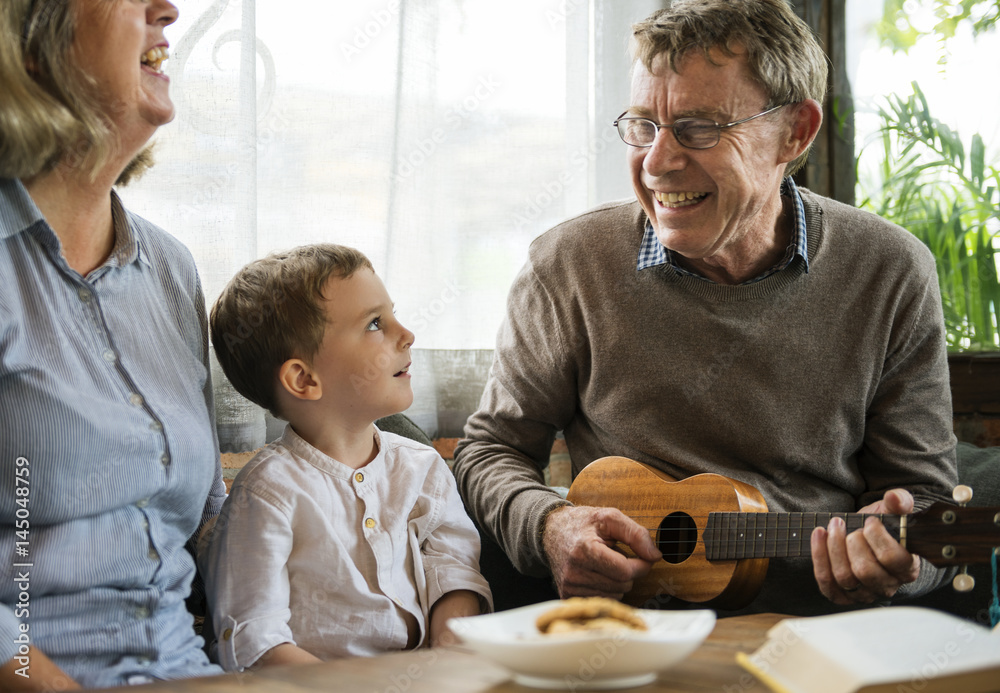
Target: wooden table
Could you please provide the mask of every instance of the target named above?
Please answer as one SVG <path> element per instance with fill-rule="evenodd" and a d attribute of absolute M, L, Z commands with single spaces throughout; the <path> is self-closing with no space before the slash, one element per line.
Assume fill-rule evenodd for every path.
<path fill-rule="evenodd" d="M 538 690 L 523 687 L 515 683 L 507 670 L 461 647 L 451 647 L 389 654 L 371 658 L 350 658 L 312 665 L 276 668 L 251 674 L 232 674 L 217 677 L 159 683 L 137 688 L 136 693 L 313 693 L 319 691 L 342 691 L 349 693 L 519 693 Z M 683 662 L 661 674 L 658 680 L 643 687 L 628 689 L 637 693 L 764 693 L 769 690 L 735 662 L 735 654 L 740 651 L 751 652 L 763 644 L 767 629 L 785 617 L 775 614 L 759 614 L 720 619 L 705 643 Z"/>

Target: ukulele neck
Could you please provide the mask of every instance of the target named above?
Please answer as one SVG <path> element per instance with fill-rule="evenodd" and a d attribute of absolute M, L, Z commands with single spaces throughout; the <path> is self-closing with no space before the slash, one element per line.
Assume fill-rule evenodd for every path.
<path fill-rule="evenodd" d="M 902 531 L 905 539 L 906 516 L 850 513 L 831 513 L 711 512 L 703 535 L 707 560 L 731 560 L 749 558 L 777 558 L 810 556 L 810 535 L 815 527 L 826 527 L 835 516 L 843 519 L 848 533 L 861 528 L 868 517 L 878 517 L 898 542 Z"/>

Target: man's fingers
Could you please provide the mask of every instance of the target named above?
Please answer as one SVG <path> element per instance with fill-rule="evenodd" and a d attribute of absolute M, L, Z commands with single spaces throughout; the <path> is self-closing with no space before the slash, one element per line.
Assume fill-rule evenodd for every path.
<path fill-rule="evenodd" d="M 560 596 L 564 598 L 571 596 L 602 596 L 620 600 L 632 587 L 632 581 L 618 581 L 610 579 L 605 575 L 597 572 L 577 569 L 568 571 L 563 582 Z"/>
<path fill-rule="evenodd" d="M 551 570 L 561 596 L 584 596 L 595 594 L 619 598 L 631 589 L 633 580 L 649 572 L 652 561 L 661 558 L 646 530 L 616 509 L 578 506 L 566 506 L 550 514 L 546 522 L 544 543 Z M 637 557 L 627 557 L 614 547 L 620 542 L 626 544 L 637 553 Z M 647 560 L 644 555 L 651 555 L 653 559 Z"/>
<path fill-rule="evenodd" d="M 900 584 L 911 582 L 917 578 L 919 573 L 919 559 L 907 551 L 899 543 L 877 519 L 869 518 L 866 522 L 862 531 L 858 533 L 862 535 L 873 560 L 884 574 L 892 578 L 892 582 L 897 583 L 893 589 L 893 594 Z M 889 579 L 884 581 L 883 587 L 891 586 Z M 870 583 L 866 576 L 862 576 L 866 583 Z M 878 579 L 872 574 L 872 580 Z"/>
<path fill-rule="evenodd" d="M 852 590 L 859 582 L 853 573 L 846 541 L 846 529 L 843 519 L 834 517 L 830 522 L 827 531 L 827 547 L 833 580 L 838 586 Z"/>
<path fill-rule="evenodd" d="M 893 514 L 897 515 L 912 513 L 914 506 L 913 495 L 908 491 L 904 489 L 892 489 L 884 494 L 883 498 L 860 509 L 858 512 L 865 514 Z"/>
<path fill-rule="evenodd" d="M 654 562 L 662 559 L 662 554 L 657 548 L 648 530 L 624 514 L 620 510 L 609 508 L 599 517 L 598 528 L 603 538 L 628 545 L 636 554 L 640 558 L 650 562 Z"/>

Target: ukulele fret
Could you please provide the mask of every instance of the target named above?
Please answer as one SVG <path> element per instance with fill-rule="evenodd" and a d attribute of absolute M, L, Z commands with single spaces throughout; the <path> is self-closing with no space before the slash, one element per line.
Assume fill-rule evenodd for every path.
<path fill-rule="evenodd" d="M 811 555 L 810 537 L 814 527 L 827 527 L 834 516 L 843 519 L 848 533 L 862 529 L 868 516 L 878 517 L 892 534 L 898 538 L 898 516 L 890 516 L 849 513 L 832 513 L 710 512 L 703 536 L 707 560 L 736 560 L 748 558 L 781 558 L 804 557 Z"/>

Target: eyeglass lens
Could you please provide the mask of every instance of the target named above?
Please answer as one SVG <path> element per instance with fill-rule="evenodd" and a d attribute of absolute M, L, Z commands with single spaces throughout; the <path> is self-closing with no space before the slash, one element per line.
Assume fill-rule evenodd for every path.
<path fill-rule="evenodd" d="M 710 148 L 718 142 L 719 132 L 718 125 L 712 121 L 703 119 L 682 119 L 675 122 L 671 128 L 678 142 L 683 146 L 693 148 Z M 635 146 L 649 146 L 654 142 L 657 134 L 657 125 L 651 120 L 639 118 L 624 118 L 619 121 L 619 131 L 624 141 Z"/>

